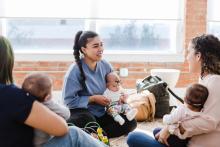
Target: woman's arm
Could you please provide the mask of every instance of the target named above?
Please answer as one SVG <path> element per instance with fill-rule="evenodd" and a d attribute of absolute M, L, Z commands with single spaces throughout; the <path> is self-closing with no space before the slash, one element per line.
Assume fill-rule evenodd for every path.
<path fill-rule="evenodd" d="M 82 89 L 81 85 L 76 77 L 75 79 L 69 77 L 65 79 L 64 84 L 64 88 L 62 94 L 63 100 L 64 98 L 64 103 L 70 108 L 87 108 L 89 101 L 89 96 L 79 96 L 78 92 L 82 91 Z"/>
<path fill-rule="evenodd" d="M 204 116 L 199 117 L 189 120 L 182 122 L 181 125 L 182 128 L 181 129 L 177 128 L 174 132 L 174 134 L 180 137 L 180 138 L 184 138 L 191 137 L 195 135 L 204 134 L 202 133 L 207 133 L 211 132 L 215 130 L 218 124 L 218 120 L 217 122 L 213 117 L 206 115 L 202 115 Z M 184 129 L 184 133 L 183 131 Z"/>
<path fill-rule="evenodd" d="M 81 84 L 75 80 L 68 78 L 65 83 L 65 87 L 63 91 L 63 96 L 65 104 L 70 108 L 87 108 L 87 107 L 89 103 L 96 103 L 105 106 L 109 104 L 110 103 L 109 99 L 108 99 L 102 95 L 83 96 L 79 96 L 78 93 L 81 89 L 82 90 Z"/>
<path fill-rule="evenodd" d="M 220 87 L 220 76 L 214 75 L 210 76 L 212 77 L 207 77 L 206 85 L 204 85 L 208 88 L 209 92 L 209 95 L 207 100 L 204 106 L 204 110 L 202 113 L 205 115 L 201 115 L 201 117 L 194 118 L 194 119 L 182 122 L 181 124 L 185 132 L 184 132 L 187 137 L 191 137 L 192 136 L 211 132 L 215 130 L 220 121 L 220 99 L 220 90 L 217 89 Z"/>
<path fill-rule="evenodd" d="M 36 101 L 34 101 L 31 111 L 28 117 L 25 121 L 24 123 L 32 127 L 40 130 L 54 136 L 61 136 L 65 135 L 68 131 L 68 127 L 67 124 L 64 119 L 53 112 L 46 107 L 42 104 Z"/>
<path fill-rule="evenodd" d="M 101 105 L 106 106 L 110 104 L 110 100 L 104 96 L 102 95 L 92 95 L 94 96 L 90 96 L 89 99 L 89 103 L 96 103 Z"/>
<path fill-rule="evenodd" d="M 181 123 L 180 122 L 179 128 L 176 128 L 174 129 L 173 125 L 167 125 L 162 129 L 163 130 L 156 135 L 158 136 L 156 136 L 159 142 L 166 144 L 168 142 L 166 142 L 171 133 L 172 134 L 176 136 L 181 139 L 185 139 L 191 137 L 195 135 L 198 135 L 203 133 L 207 133 L 212 131 L 216 129 L 217 125 L 217 121 L 211 117 L 206 115 L 201 116 L 203 117 L 197 117 L 193 119 L 185 121 Z M 183 127 L 182 124 L 186 124 L 188 126 Z M 191 126 L 189 126 L 190 123 Z M 188 122 L 189 124 L 187 124 Z"/>

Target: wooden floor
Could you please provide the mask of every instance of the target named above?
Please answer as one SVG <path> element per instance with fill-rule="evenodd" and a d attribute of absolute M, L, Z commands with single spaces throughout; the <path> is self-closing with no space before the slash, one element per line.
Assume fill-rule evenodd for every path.
<path fill-rule="evenodd" d="M 154 128 L 159 127 L 163 127 L 162 120 L 160 119 L 155 119 L 155 121 L 151 122 L 140 122 L 135 130 L 136 131 L 141 131 L 146 133 L 150 135 L 152 135 L 152 132 Z M 128 147 L 126 143 L 126 137 L 128 136 L 120 136 L 122 137 L 114 138 L 110 139 L 110 141 L 111 147 Z"/>

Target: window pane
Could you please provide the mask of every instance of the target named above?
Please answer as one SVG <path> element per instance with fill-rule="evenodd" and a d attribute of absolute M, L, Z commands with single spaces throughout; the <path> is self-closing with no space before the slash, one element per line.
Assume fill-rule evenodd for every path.
<path fill-rule="evenodd" d="M 86 18 L 90 17 L 90 8 L 92 0 L 1 0 L 4 2 L 5 8 L 4 17 L 44 17 L 49 18 L 47 17 L 60 18 Z M 1 1 L 0 4 L 1 6 Z"/>
<path fill-rule="evenodd" d="M 220 21 L 220 11 L 219 7 L 220 5 L 220 1 L 218 0 L 208 0 L 208 21 Z"/>
<path fill-rule="evenodd" d="M 22 49 L 35 50 L 67 50 L 72 49 L 74 36 L 78 30 L 93 30 L 98 32 L 105 42 L 105 48 L 108 50 L 130 50 L 153 51 L 176 52 L 182 48 L 182 30 L 183 6 L 184 0 L 171 0 L 167 1 L 161 0 L 82 0 L 78 1 L 70 0 L 19 0 L 0 0 L 0 7 L 6 8 L 0 10 L 0 15 L 7 19 L 5 24 L 0 28 L 0 32 L 4 32 L 12 42 L 16 50 Z"/>
<path fill-rule="evenodd" d="M 140 50 L 149 51 L 167 51 L 176 52 L 176 48 L 180 44 L 176 43 L 180 41 L 176 39 L 182 39 L 179 37 L 177 37 L 178 33 L 179 22 L 177 21 L 157 21 L 135 20 L 98 20 L 96 26 L 97 24 L 97 31 L 101 34 L 104 41 L 105 47 L 106 49 L 111 50 L 125 50 L 136 51 Z"/>
<path fill-rule="evenodd" d="M 123 51 L 127 50 L 132 51 L 152 51 L 177 52 L 177 49 L 181 49 L 182 42 L 181 21 L 173 21 L 139 20 L 121 20 L 113 19 L 115 20 L 105 19 L 92 20 L 84 19 L 7 19 L 6 24 L 6 34 L 11 41 L 16 51 L 17 50 L 39 50 L 37 51 L 46 50 L 71 50 L 73 45 L 74 37 L 77 31 L 82 30 L 86 30 L 85 28 L 88 26 L 92 28 L 99 33 L 104 42 L 106 50 L 119 50 Z"/>
<path fill-rule="evenodd" d="M 208 25 L 208 33 L 213 34 L 219 37 L 220 39 L 220 22 L 210 22 Z"/>
<path fill-rule="evenodd" d="M 4 14 L 0 14 L 5 16 L 3 17 L 39 17 L 68 18 L 114 18 L 147 19 L 182 19 L 183 13 L 183 6 L 184 0 L 124 0 L 61 0 L 4 0 L 0 0 L 0 4 L 5 8 Z"/>
<path fill-rule="evenodd" d="M 97 5 L 98 10 L 96 10 L 99 18 L 116 18 L 143 19 L 182 19 L 183 13 L 183 0 L 133 0 L 98 0 Z"/>
<path fill-rule="evenodd" d="M 75 33 L 80 30 L 84 30 L 85 22 L 85 20 L 81 20 L 55 19 L 8 19 L 7 22 L 7 28 L 6 33 L 13 45 L 15 50 L 21 49 L 36 50 L 57 50 L 55 49 L 63 50 L 67 50 L 72 49 L 74 37 Z"/>
<path fill-rule="evenodd" d="M 219 7 L 220 5 L 220 1 L 218 0 L 208 0 L 208 33 L 213 34 L 219 37 L 220 39 L 220 11 Z"/>

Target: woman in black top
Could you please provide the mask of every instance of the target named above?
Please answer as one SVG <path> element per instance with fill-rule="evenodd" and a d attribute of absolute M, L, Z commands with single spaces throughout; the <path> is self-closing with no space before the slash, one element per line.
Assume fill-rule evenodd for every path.
<path fill-rule="evenodd" d="M 0 147 L 33 147 L 32 139 L 33 141 L 33 128 L 36 128 L 54 136 L 61 136 L 50 139 L 46 144 L 42 145 L 45 147 L 57 147 L 64 146 L 62 147 L 81 146 L 103 146 L 105 145 L 91 137 L 83 131 L 76 127 L 67 128 L 68 127 L 64 119 L 54 113 L 40 103 L 35 100 L 35 97 L 29 95 L 25 92 L 13 84 L 13 76 L 12 74 L 14 62 L 14 57 L 11 45 L 7 39 L 1 36 L 0 37 L 0 120 Z"/>

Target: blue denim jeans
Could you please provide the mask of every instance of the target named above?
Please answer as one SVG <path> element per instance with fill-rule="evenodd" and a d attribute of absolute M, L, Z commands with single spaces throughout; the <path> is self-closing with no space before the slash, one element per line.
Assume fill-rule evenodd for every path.
<path fill-rule="evenodd" d="M 167 141 L 168 141 L 169 146 L 172 147 L 187 147 L 188 141 L 189 143 L 189 138 L 182 140 L 184 139 L 179 139 L 178 137 L 174 135 L 170 135 L 170 136 Z M 153 131 L 154 136 L 159 132 L 160 132 L 162 128 L 155 128 Z"/>
<path fill-rule="evenodd" d="M 162 144 L 156 140 L 152 137 L 144 133 L 140 132 L 130 132 L 128 136 L 127 143 L 129 146 L 130 147 L 166 147 L 166 145 Z M 186 147 L 188 143 L 189 139 L 182 140 L 177 137 L 178 136 L 172 135 L 167 140 L 170 146 L 171 147 Z M 153 134 L 154 136 L 162 129 L 160 128 L 156 128 L 155 130 L 154 128 Z"/>
<path fill-rule="evenodd" d="M 108 147 L 105 144 L 98 140 L 92 137 L 80 129 L 80 128 L 73 126 L 69 128 L 69 133 L 61 137 L 54 137 L 49 140 L 47 140 L 49 141 L 42 146 L 44 147 Z"/>
<path fill-rule="evenodd" d="M 132 132 L 130 133 L 129 134 L 127 139 L 127 143 L 129 147 L 166 147 L 166 145 L 162 144 L 156 140 L 152 137 L 142 132 Z"/>

